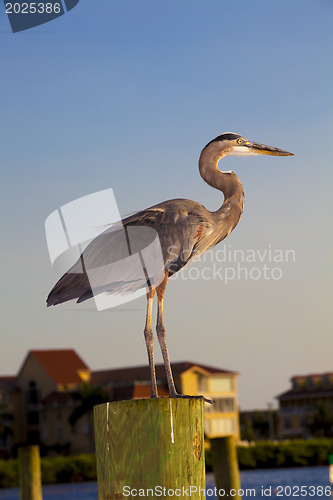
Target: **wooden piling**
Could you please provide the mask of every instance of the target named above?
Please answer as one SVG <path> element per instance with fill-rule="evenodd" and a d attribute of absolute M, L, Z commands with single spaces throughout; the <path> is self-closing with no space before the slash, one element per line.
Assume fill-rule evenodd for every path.
<path fill-rule="evenodd" d="M 185 497 L 183 488 L 192 494 L 191 499 L 198 499 L 204 497 L 205 485 L 204 439 L 203 422 L 203 399 L 194 399 L 159 398 L 122 401 L 103 404 L 94 408 L 98 495 L 99 500 L 130 498 L 137 496 L 165 497 L 176 496 Z"/>
<path fill-rule="evenodd" d="M 20 494 L 20 500 L 42 500 L 41 471 L 39 446 L 35 445 L 22 447 L 18 448 L 19 470 Z"/>
<path fill-rule="evenodd" d="M 242 498 L 239 494 L 240 486 L 239 468 L 234 436 L 228 436 L 224 437 L 210 439 L 212 463 L 214 473 L 216 488 L 225 492 L 218 495 L 218 498 L 223 498 L 232 496 L 233 499 L 238 500 Z M 232 494 L 229 493 L 233 490 Z"/>

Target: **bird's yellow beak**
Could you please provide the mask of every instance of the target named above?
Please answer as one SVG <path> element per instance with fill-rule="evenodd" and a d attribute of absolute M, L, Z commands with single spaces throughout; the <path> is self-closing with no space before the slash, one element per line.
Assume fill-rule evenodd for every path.
<path fill-rule="evenodd" d="M 291 156 L 294 154 L 293 153 L 274 147 L 269 146 L 258 143 L 248 141 L 250 142 L 246 143 L 245 142 L 246 147 L 255 154 L 275 155 L 278 156 Z"/>

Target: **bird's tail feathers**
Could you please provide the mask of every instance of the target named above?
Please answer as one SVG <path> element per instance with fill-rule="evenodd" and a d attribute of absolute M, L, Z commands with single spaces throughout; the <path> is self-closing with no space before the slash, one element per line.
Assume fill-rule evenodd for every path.
<path fill-rule="evenodd" d="M 53 288 L 49 294 L 47 298 L 47 306 L 55 305 L 74 299 L 79 299 L 81 302 L 91 297 L 92 293 L 86 273 L 67 273 L 63 275 Z M 89 291 L 90 295 L 88 297 Z"/>

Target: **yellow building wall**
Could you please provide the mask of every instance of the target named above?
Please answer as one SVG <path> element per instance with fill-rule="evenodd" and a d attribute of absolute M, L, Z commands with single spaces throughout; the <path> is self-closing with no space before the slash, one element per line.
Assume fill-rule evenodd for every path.
<path fill-rule="evenodd" d="M 207 382 L 207 389 L 211 399 L 228 398 L 233 398 L 234 411 L 228 412 L 224 412 L 214 411 L 214 406 L 212 411 L 207 411 L 204 416 L 207 420 L 206 427 L 205 427 L 207 436 L 212 438 L 216 437 L 220 437 L 228 435 L 235 435 L 236 440 L 240 440 L 240 431 L 239 416 L 237 394 L 237 382 L 236 375 L 230 374 L 222 375 L 220 374 L 216 376 L 209 376 Z M 231 419 L 232 421 L 232 432 L 227 428 L 224 432 L 220 430 L 215 432 L 214 428 L 214 424 L 210 425 L 211 421 L 217 419 L 224 420 Z M 220 379 L 223 390 L 218 390 L 218 382 Z M 223 427 L 223 425 L 216 424 L 215 427 Z"/>
<path fill-rule="evenodd" d="M 181 390 L 183 394 L 194 395 L 202 395 L 210 399 L 219 398 L 233 398 L 234 410 L 233 412 L 216 411 L 209 403 L 205 403 L 205 432 L 208 437 L 220 437 L 226 435 L 234 435 L 238 441 L 240 438 L 240 432 L 239 415 L 237 397 L 237 386 L 236 375 L 230 374 L 219 374 L 216 376 L 209 375 L 202 370 L 195 368 L 181 374 Z M 221 429 L 214 433 L 213 427 Z M 223 390 L 218 390 L 218 385 L 222 386 Z M 222 427 L 226 429 L 225 433 L 221 431 Z"/>
<path fill-rule="evenodd" d="M 190 395 L 197 395 L 199 394 L 198 389 L 198 374 L 192 371 L 188 371 L 181 374 L 181 391 L 183 394 Z"/>

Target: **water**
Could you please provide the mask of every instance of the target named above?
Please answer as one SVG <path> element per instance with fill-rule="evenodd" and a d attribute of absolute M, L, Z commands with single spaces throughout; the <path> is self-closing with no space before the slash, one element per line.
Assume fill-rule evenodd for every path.
<path fill-rule="evenodd" d="M 278 469 L 247 471 L 241 472 L 241 486 L 244 491 L 243 500 L 250 498 L 267 498 L 271 497 L 277 500 L 286 500 L 291 498 L 304 498 L 318 500 L 332 499 L 330 492 L 327 466 L 321 467 L 309 467 L 293 469 Z M 98 500 L 97 489 L 97 483 L 89 483 L 50 485 L 43 486 L 43 500 L 53 499 L 94 500 Z M 16 487 L 11 489 L 0 489 L 0 500 L 19 500 L 19 491 Z M 214 478 L 212 474 L 207 474 L 207 498 L 214 500 L 217 498 L 213 493 L 214 486 Z M 187 498 L 186 494 L 181 498 Z M 180 498 L 179 495 L 172 498 Z"/>

